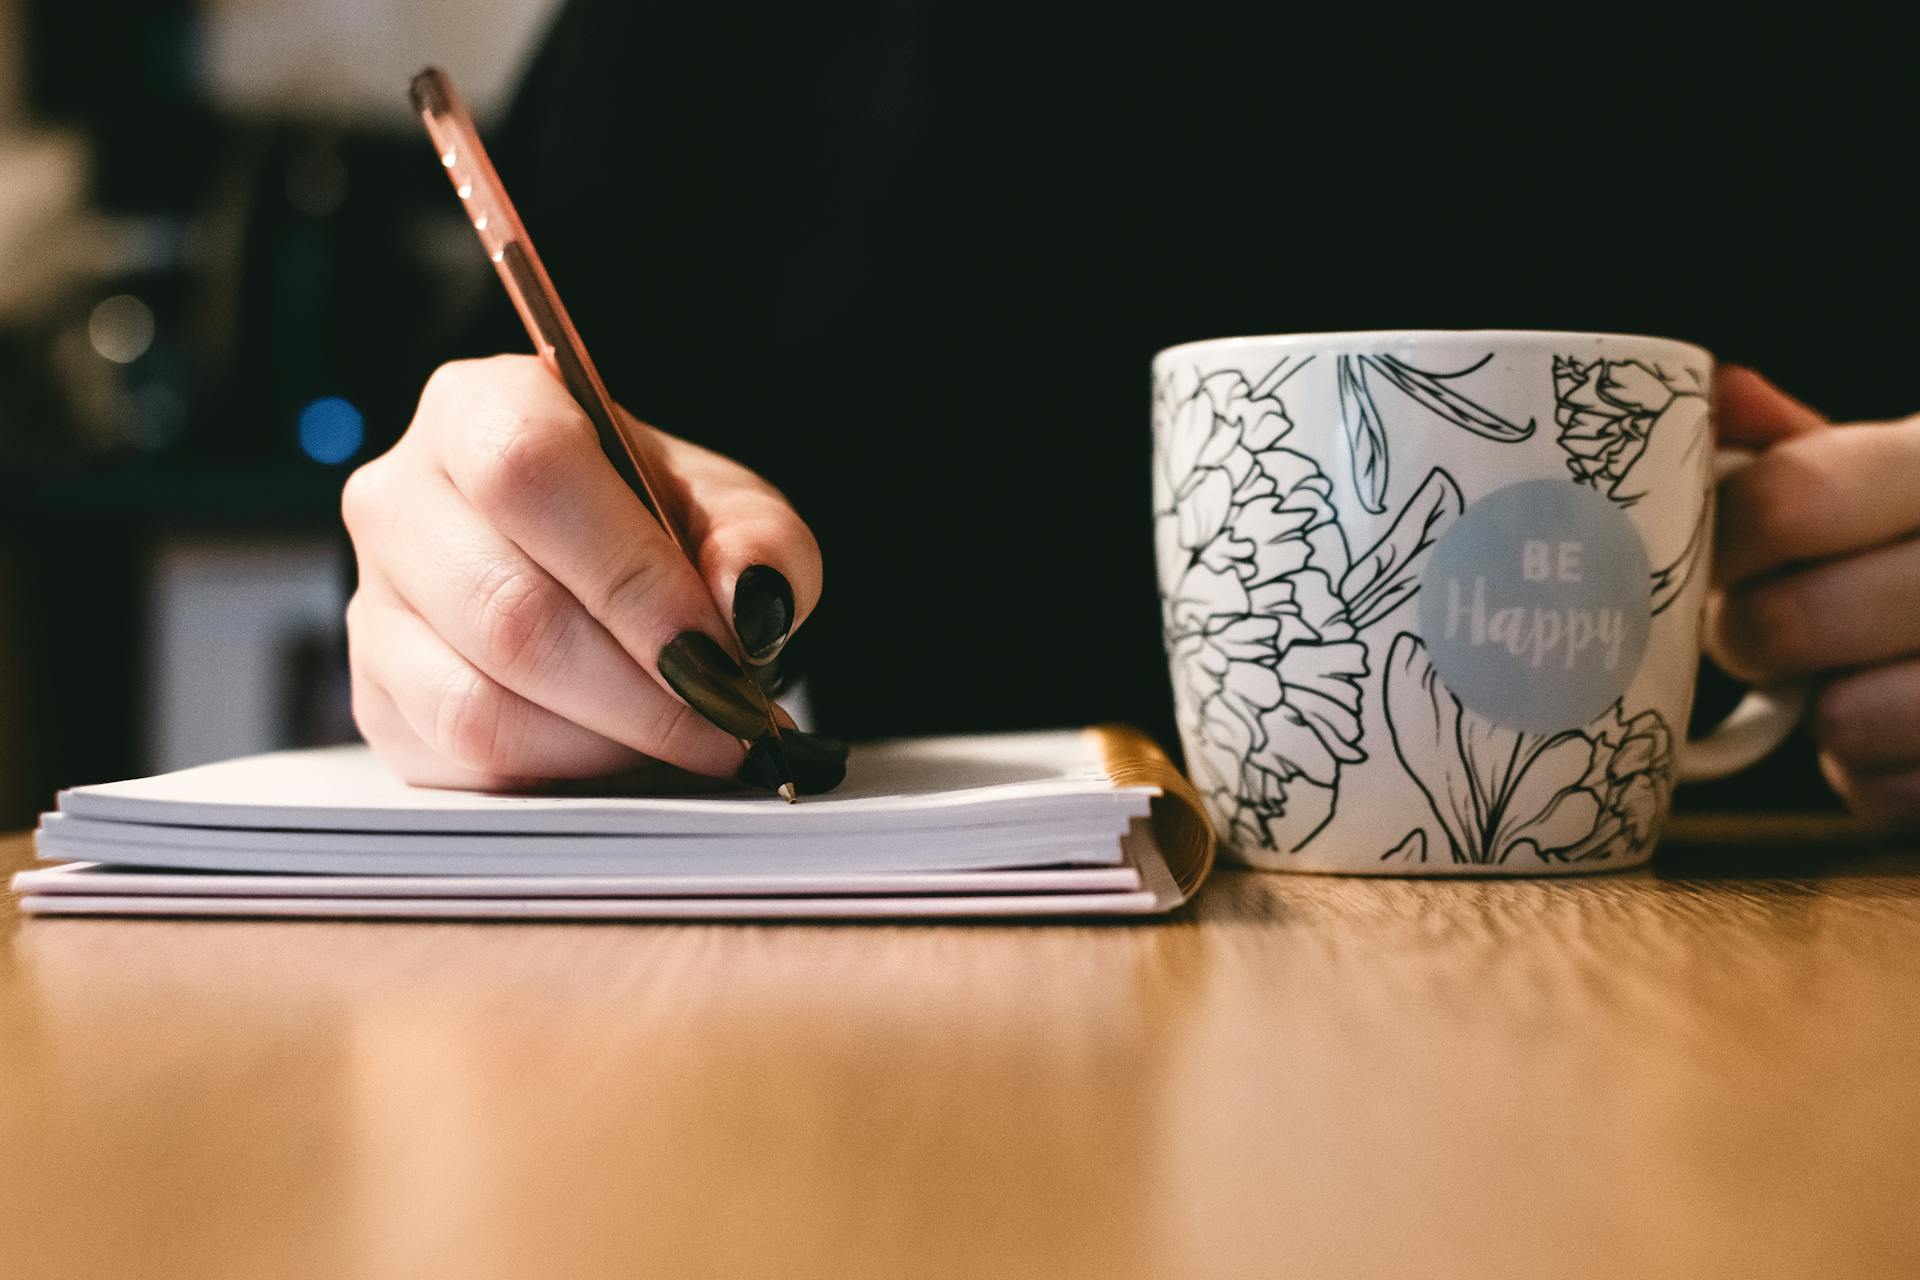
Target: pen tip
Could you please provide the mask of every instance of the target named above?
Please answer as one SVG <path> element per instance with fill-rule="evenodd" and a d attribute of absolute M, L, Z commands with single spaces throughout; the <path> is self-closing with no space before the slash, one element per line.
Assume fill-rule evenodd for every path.
<path fill-rule="evenodd" d="M 788 804 L 797 803 L 797 797 L 793 783 L 783 783 L 777 788 L 777 792 Z"/>

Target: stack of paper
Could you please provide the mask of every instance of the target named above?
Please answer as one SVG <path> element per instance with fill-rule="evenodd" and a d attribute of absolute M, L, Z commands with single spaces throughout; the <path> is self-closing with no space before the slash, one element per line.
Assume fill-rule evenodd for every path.
<path fill-rule="evenodd" d="M 16 875 L 23 910 L 43 914 L 392 917 L 667 918 L 1138 914 L 1171 909 L 1197 888 L 1213 852 L 1189 789 L 1151 743 L 1122 729 L 903 741 L 856 748 L 842 789 L 792 806 L 765 795 L 720 797 L 501 795 L 413 788 L 398 781 L 364 747 L 282 752 L 64 792 L 37 832 L 40 856 L 69 864 Z"/>

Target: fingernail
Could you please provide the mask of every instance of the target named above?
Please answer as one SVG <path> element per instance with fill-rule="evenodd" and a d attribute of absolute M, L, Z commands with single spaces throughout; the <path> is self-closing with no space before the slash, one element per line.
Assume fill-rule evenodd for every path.
<path fill-rule="evenodd" d="M 736 663 L 715 640 L 701 632 L 687 631 L 677 636 L 660 651 L 657 667 L 668 686 L 702 716 L 736 738 L 755 739 L 768 731 L 766 711 L 756 697 L 752 685 Z"/>
<path fill-rule="evenodd" d="M 732 609 L 734 628 L 750 661 L 761 662 L 774 656 L 785 642 L 793 626 L 795 611 L 791 585 L 779 571 L 764 565 L 753 565 L 742 571 L 736 583 Z"/>
<path fill-rule="evenodd" d="M 781 732 L 778 751 L 773 747 L 771 736 L 754 743 L 739 774 L 740 781 L 773 790 L 783 780 L 778 766 L 780 755 L 784 755 L 788 776 L 801 794 L 817 794 L 832 790 L 844 780 L 848 755 L 847 745 L 838 739 L 787 728 Z"/>
<path fill-rule="evenodd" d="M 782 742 L 797 790 L 803 794 L 818 794 L 836 788 L 845 779 L 849 754 L 848 744 L 835 738 L 796 730 L 782 732 Z"/>
<path fill-rule="evenodd" d="M 748 677 L 770 698 L 779 694 L 786 686 L 786 656 L 784 652 L 763 663 L 752 665 L 747 670 Z"/>
<path fill-rule="evenodd" d="M 751 745 L 737 776 L 740 781 L 752 786 L 772 791 L 792 780 L 789 768 L 783 763 L 784 753 L 774 745 L 776 740 L 769 734 Z"/>

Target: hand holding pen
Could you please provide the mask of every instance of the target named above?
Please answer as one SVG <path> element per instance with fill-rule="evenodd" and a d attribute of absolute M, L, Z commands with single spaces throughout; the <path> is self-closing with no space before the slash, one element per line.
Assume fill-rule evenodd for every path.
<path fill-rule="evenodd" d="M 769 483 L 724 457 L 641 424 L 609 399 L 518 223 L 501 238 L 504 191 L 480 211 L 468 210 L 542 354 L 447 364 L 430 379 L 408 431 L 394 450 L 361 468 L 350 480 L 342 506 L 360 565 L 360 587 L 348 610 L 356 718 L 369 742 L 400 775 L 418 784 L 495 788 L 623 773 L 657 763 L 776 790 L 820 791 L 837 784 L 844 771 L 844 746 L 794 730 L 740 665 L 770 662 L 818 601 L 822 573 L 818 547 L 803 521 Z M 438 131 L 434 140 L 464 202 L 494 177 L 482 151 L 452 157 Z M 452 104 L 429 98 L 422 106 L 430 125 Z"/>

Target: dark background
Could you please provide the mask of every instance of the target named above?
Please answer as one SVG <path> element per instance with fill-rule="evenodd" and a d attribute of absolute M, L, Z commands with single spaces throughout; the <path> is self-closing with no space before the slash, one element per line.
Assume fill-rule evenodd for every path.
<path fill-rule="evenodd" d="M 724 14 L 641 4 L 577 6 L 563 19 L 514 113 L 489 115 L 499 163 L 616 392 L 642 415 L 747 459 L 792 494 L 828 552 L 830 601 L 802 635 L 828 726 L 850 732 L 991 728 L 1127 717 L 1169 733 L 1146 536 L 1146 362 L 1158 346 L 1223 333 L 1417 326 L 1580 328 L 1672 334 L 1757 368 L 1836 417 L 1891 417 L 1920 407 L 1911 368 L 1920 265 L 1911 228 L 1912 29 L 1875 12 L 1673 9 L 1512 19 L 1268 5 L 1255 17 L 1202 5 L 1112 13 L 895 2 Z M 286 63 L 287 97 L 235 99 L 208 62 L 230 5 L 27 1 L 12 15 L 21 75 L 6 119 L 19 137 L 63 128 L 88 156 L 81 203 L 7 249 L 54 260 L 84 219 L 112 246 L 0 315 L 0 818 L 20 821 L 58 786 L 180 761 L 155 758 L 155 567 L 177 548 L 311 546 L 330 540 L 343 475 L 399 433 L 424 370 L 450 352 L 523 349 L 400 102 L 314 94 L 317 35 L 292 18 L 258 38 Z M 311 619 L 276 634 L 286 678 L 250 722 L 268 746 L 344 733 L 337 629 Z M 1803 744 L 1749 780 L 1694 794 L 1695 802 L 1829 803 Z M 126 365 L 87 352 L 84 335 L 101 299 L 136 296 L 155 317 L 152 344 Z M 300 414 L 331 396 L 355 407 L 362 439 L 343 459 L 302 452 Z M 476 34 L 394 17 L 394 34 L 461 75 Z M 192 745 L 191 722 L 158 738 Z"/>

